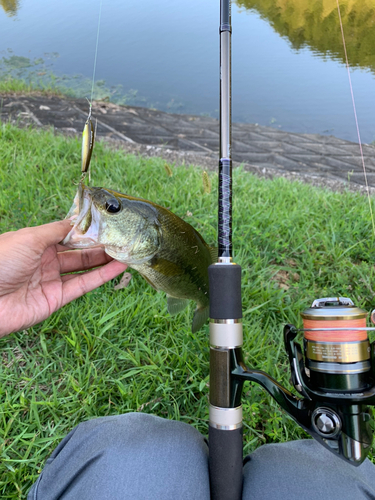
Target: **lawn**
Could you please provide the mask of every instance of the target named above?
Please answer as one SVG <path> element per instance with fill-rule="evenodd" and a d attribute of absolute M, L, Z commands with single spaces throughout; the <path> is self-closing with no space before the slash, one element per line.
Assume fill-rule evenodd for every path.
<path fill-rule="evenodd" d="M 133 278 L 126 289 L 115 291 L 113 281 L 68 305 L 41 324 L 0 340 L 2 363 L 0 369 L 0 495 L 2 499 L 24 498 L 54 447 L 77 423 L 94 417 L 139 411 L 188 422 L 206 435 L 208 415 L 208 379 L 209 357 L 208 323 L 194 336 L 190 331 L 194 305 L 174 318 L 167 313 L 165 293 L 157 293 L 133 270 Z M 264 370 L 290 389 L 288 362 L 283 349 L 282 330 L 285 322 L 301 326 L 300 312 L 316 298 L 328 296 L 349 296 L 359 306 L 369 311 L 375 307 L 374 276 L 375 252 L 368 198 L 353 192 L 336 193 L 280 178 L 273 180 L 260 179 L 239 168 L 234 171 L 234 260 L 241 265 L 244 323 L 244 354 L 249 366 Z M 70 208 L 80 175 L 80 140 L 56 135 L 51 131 L 17 129 L 7 124 L 0 124 L 0 232 L 61 220 Z M 195 227 L 210 245 L 216 243 L 217 193 L 217 174 L 209 173 L 212 189 L 210 193 L 201 169 L 195 166 L 177 167 L 158 158 L 147 159 L 112 150 L 97 142 L 92 159 L 92 185 L 102 186 L 151 200 L 170 209 Z M 244 452 L 250 452 L 262 444 L 306 437 L 260 387 L 246 385 L 244 401 Z"/>

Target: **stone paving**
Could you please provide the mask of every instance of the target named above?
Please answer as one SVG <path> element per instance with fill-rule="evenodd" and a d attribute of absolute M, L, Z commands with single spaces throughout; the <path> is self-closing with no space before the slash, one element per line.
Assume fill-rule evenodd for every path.
<path fill-rule="evenodd" d="M 233 157 L 235 164 L 244 163 L 246 169 L 268 177 L 278 175 L 290 178 L 296 178 L 337 189 L 345 188 L 363 190 L 365 183 L 362 161 L 358 144 L 333 137 L 314 134 L 298 134 L 253 124 L 234 123 L 232 127 Z M 159 155 L 178 162 L 193 163 L 211 168 L 217 168 L 219 145 L 219 120 L 208 117 L 164 113 L 160 111 L 131 106 L 120 106 L 104 102 L 93 103 L 93 121 L 97 120 L 97 136 L 127 150 L 149 155 Z M 50 97 L 40 95 L 18 96 L 7 95 L 0 98 L 0 121 L 9 121 L 23 126 L 31 124 L 40 127 L 50 126 L 66 134 L 81 134 L 88 112 L 88 102 L 84 100 L 70 100 L 66 98 Z M 370 145 L 362 145 L 370 192 L 375 193 L 375 147 Z"/>

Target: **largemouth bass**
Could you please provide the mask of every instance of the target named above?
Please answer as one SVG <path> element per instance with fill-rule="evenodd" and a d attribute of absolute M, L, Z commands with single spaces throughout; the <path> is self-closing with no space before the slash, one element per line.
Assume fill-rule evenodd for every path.
<path fill-rule="evenodd" d="M 208 266 L 216 260 L 217 250 L 208 246 L 200 234 L 190 225 L 168 210 L 152 202 L 99 187 L 88 187 L 80 184 L 79 188 L 67 217 L 72 219 L 73 227 L 62 243 L 71 248 L 87 248 L 97 246 L 104 246 L 105 252 L 115 259 L 126 264 L 140 273 L 155 290 L 167 292 L 168 298 L 168 310 L 170 314 L 175 314 L 183 310 L 191 299 L 197 303 L 192 325 L 192 333 L 200 329 L 208 317 L 209 294 L 208 281 Z"/>

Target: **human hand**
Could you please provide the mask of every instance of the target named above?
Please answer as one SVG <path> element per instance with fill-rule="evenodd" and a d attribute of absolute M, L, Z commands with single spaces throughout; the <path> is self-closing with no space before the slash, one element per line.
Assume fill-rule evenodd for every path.
<path fill-rule="evenodd" d="M 105 253 L 103 248 L 93 248 L 85 250 L 71 250 L 59 244 L 71 229 L 70 220 L 66 220 L 6 233 L 0 235 L 0 337 L 32 326 L 44 320 L 64 305 L 107 282 L 117 276 L 127 268 L 125 264 L 115 261 Z M 63 274 L 92 269 L 99 266 L 103 266 L 88 272 L 77 274 Z"/>

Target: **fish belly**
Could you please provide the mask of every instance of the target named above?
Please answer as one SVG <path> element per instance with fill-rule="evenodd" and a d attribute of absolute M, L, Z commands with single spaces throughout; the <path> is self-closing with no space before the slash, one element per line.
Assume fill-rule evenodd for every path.
<path fill-rule="evenodd" d="M 158 291 L 162 291 L 172 297 L 183 299 L 188 299 L 196 301 L 199 305 L 206 306 L 208 303 L 208 275 L 206 279 L 198 279 L 196 275 L 185 272 L 182 270 L 177 274 L 166 274 L 157 269 L 155 269 L 148 263 L 137 266 L 131 266 L 143 276 L 150 285 Z"/>

